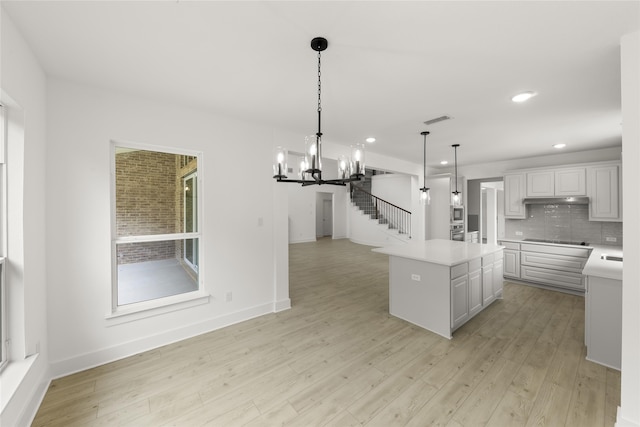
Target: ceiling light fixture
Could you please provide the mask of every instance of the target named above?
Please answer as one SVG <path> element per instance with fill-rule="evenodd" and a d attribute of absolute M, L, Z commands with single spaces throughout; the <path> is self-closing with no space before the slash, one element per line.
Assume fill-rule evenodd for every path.
<path fill-rule="evenodd" d="M 447 165 L 448 163 L 448 161 L 446 160 L 444 160 L 439 163 L 442 165 Z"/>
<path fill-rule="evenodd" d="M 430 188 L 427 187 L 426 178 L 426 173 L 427 169 L 426 162 L 426 137 L 431 132 L 425 131 L 421 132 L 423 136 L 424 143 L 423 141 L 423 186 L 420 190 L 420 200 L 421 204 L 425 205 L 430 204 Z"/>
<path fill-rule="evenodd" d="M 373 137 L 369 137 L 364 140 L 368 143 L 374 143 L 376 140 L 377 139 Z"/>
<path fill-rule="evenodd" d="M 559 144 L 554 144 L 552 147 L 556 149 L 562 149 L 566 147 L 566 144 L 562 143 L 557 143 Z"/>
<path fill-rule="evenodd" d="M 456 206 L 460 206 L 462 203 L 462 194 L 458 190 L 458 181 L 457 158 L 457 149 L 461 144 L 453 144 L 452 146 L 454 149 L 454 159 L 455 181 L 455 191 L 452 192 L 452 205 Z"/>
<path fill-rule="evenodd" d="M 328 41 L 321 37 L 316 37 L 311 42 L 311 48 L 318 53 L 318 102 L 317 106 L 318 130 L 316 134 L 306 137 L 305 144 L 305 153 L 299 164 L 299 179 L 287 179 L 287 150 L 279 145 L 274 151 L 273 177 L 279 182 L 288 182 L 301 183 L 302 186 L 327 184 L 344 186 L 349 182 L 358 181 L 364 176 L 365 166 L 365 155 L 364 144 L 356 143 L 351 148 L 351 158 L 347 160 L 346 156 L 340 156 L 338 160 L 338 172 L 341 178 L 328 180 L 322 179 L 321 120 L 321 52 L 327 49 Z"/>
<path fill-rule="evenodd" d="M 526 91 L 528 92 L 523 92 L 516 95 L 511 98 L 512 102 L 520 103 L 524 102 L 537 95 L 536 93 L 531 91 Z"/>

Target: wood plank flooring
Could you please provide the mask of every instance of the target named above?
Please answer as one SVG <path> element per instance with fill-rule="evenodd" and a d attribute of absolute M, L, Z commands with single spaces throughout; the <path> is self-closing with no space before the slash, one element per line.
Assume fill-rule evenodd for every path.
<path fill-rule="evenodd" d="M 316 243 L 293 244 L 290 248 L 290 293 L 293 309 L 268 315 L 53 381 L 36 416 L 33 426 L 330 426 L 584 426 L 613 426 L 620 397 L 620 373 L 584 360 L 584 298 L 505 282 L 504 297 L 454 333 L 451 341 L 388 315 L 388 258 L 345 240 L 322 239 Z"/>

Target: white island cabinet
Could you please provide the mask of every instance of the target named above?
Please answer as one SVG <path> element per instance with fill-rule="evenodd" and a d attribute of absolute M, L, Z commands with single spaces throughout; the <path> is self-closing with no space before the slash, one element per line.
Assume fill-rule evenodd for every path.
<path fill-rule="evenodd" d="M 460 327 L 496 299 L 502 298 L 502 280 L 503 246 L 435 239 L 433 240 L 411 242 L 407 244 L 373 249 L 373 251 L 389 255 L 389 313 L 450 339 L 453 331 Z"/>

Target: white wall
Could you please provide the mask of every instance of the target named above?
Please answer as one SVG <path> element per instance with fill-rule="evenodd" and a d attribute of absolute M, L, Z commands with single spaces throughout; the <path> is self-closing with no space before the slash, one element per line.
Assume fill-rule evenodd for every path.
<path fill-rule="evenodd" d="M 624 252 L 622 326 L 621 405 L 619 409 L 616 425 L 620 427 L 627 426 L 640 426 L 640 310 L 640 266 L 637 261 L 640 257 L 640 196 L 637 185 L 640 179 L 640 32 L 621 38 L 621 49 L 623 132 L 623 215 L 625 219 L 623 230 Z"/>
<path fill-rule="evenodd" d="M 413 196 L 412 191 L 411 176 L 402 174 L 384 174 L 372 176 L 371 187 L 371 193 L 380 198 L 403 209 L 411 211 L 412 205 L 412 196 L 417 197 L 417 193 Z"/>
<path fill-rule="evenodd" d="M 621 147 L 614 147 L 602 149 L 568 153 L 561 153 L 552 155 L 502 161 L 483 164 L 469 165 L 459 165 L 458 169 L 460 175 L 465 177 L 467 180 L 498 177 L 503 175 L 505 171 L 516 169 L 538 167 L 552 166 L 579 163 L 585 163 L 601 161 L 620 160 L 621 156 Z"/>
<path fill-rule="evenodd" d="M 273 202 L 282 198 L 270 174 L 271 145 L 264 143 L 264 135 L 275 134 L 271 129 L 199 111 L 121 95 L 50 78 L 48 88 L 47 225 L 48 314 L 50 359 L 54 376 L 62 375 L 273 311 L 276 305 L 287 305 L 288 295 L 275 294 L 284 290 L 273 282 L 284 275 L 274 269 L 279 265 L 278 248 L 274 243 L 275 217 L 279 214 Z M 201 268 L 205 289 L 212 297 L 209 303 L 115 326 L 105 318 L 110 306 L 111 268 L 110 239 L 110 162 L 109 145 L 111 140 L 124 140 L 199 151 L 204 155 L 198 172 L 202 180 L 201 197 L 203 204 Z M 239 174 L 236 163 L 227 160 L 243 158 L 243 167 L 250 171 L 264 170 L 264 174 Z M 233 292 L 233 300 L 227 303 L 224 297 L 227 292 Z"/>
<path fill-rule="evenodd" d="M 47 358 L 48 348 L 46 316 L 47 310 L 46 302 L 47 286 L 45 242 L 45 178 L 47 145 L 46 140 L 46 78 L 37 60 L 8 16 L 0 6 L 1 47 L 0 51 L 2 103 L 7 105 L 10 123 L 7 160 L 8 184 L 8 257 L 7 280 L 10 304 L 11 364 L 1 373 L 0 402 L 0 425 L 28 425 L 46 388 L 49 379 Z"/>

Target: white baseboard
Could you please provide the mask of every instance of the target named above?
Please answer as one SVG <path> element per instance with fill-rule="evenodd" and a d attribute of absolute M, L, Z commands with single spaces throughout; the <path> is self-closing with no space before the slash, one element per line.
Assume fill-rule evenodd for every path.
<path fill-rule="evenodd" d="M 273 312 L 278 312 L 286 310 L 291 308 L 291 302 L 290 298 L 286 298 L 286 299 L 274 302 Z"/>
<path fill-rule="evenodd" d="M 615 427 L 640 427 L 640 423 L 636 422 L 626 419 L 622 413 L 622 408 L 618 405 L 617 412 L 617 416 L 616 420 Z"/>
<path fill-rule="evenodd" d="M 233 313 L 166 331 L 115 346 L 61 360 L 50 362 L 51 378 L 58 378 L 108 363 L 163 346 L 199 335 L 257 317 L 274 312 L 275 304 L 271 302 Z M 276 306 L 285 308 L 286 301 L 279 301 Z"/>

